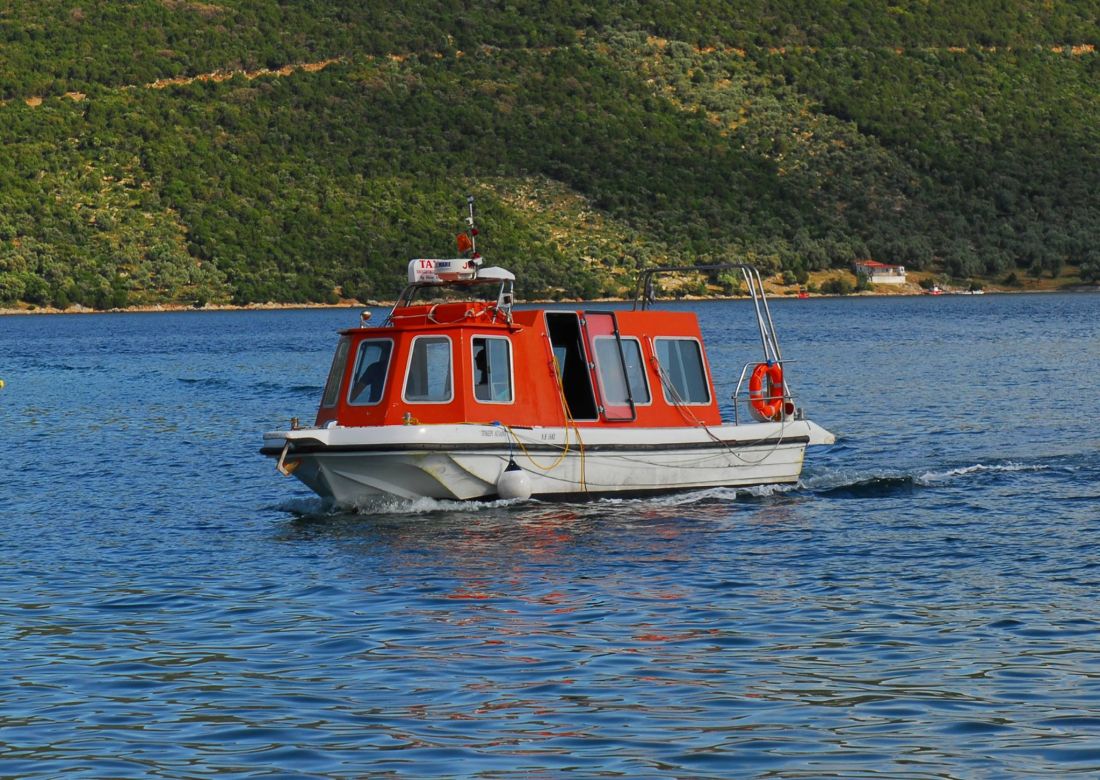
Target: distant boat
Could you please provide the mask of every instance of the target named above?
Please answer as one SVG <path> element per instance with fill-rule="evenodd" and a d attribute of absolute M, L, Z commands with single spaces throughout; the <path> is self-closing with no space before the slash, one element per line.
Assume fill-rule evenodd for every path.
<path fill-rule="evenodd" d="M 944 295 L 944 290 L 937 285 L 933 285 L 932 287 L 924 292 L 925 295 L 931 295 L 935 296 Z"/>

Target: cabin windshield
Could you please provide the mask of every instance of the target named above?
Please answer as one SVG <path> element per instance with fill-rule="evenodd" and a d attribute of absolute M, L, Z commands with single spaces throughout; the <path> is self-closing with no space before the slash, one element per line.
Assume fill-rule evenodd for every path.
<path fill-rule="evenodd" d="M 370 339 L 360 343 L 348 398 L 348 402 L 353 405 L 373 405 L 380 402 L 388 373 L 393 343 L 390 339 Z"/>
<path fill-rule="evenodd" d="M 414 339 L 407 371 L 404 399 L 409 402 L 434 403 L 446 403 L 453 399 L 452 385 L 451 340 L 445 336 L 419 336 Z"/>

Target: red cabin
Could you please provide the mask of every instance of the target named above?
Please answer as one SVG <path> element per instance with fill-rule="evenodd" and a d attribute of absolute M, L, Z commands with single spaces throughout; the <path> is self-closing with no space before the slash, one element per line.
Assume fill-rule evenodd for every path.
<path fill-rule="evenodd" d="M 342 332 L 316 420 L 318 428 L 334 422 L 342 426 L 499 422 L 511 426 L 618 426 L 665 427 L 719 423 L 720 415 L 696 318 L 692 313 L 664 312 L 535 310 L 505 311 L 491 302 L 468 301 L 398 306 L 383 327 L 360 327 Z"/>

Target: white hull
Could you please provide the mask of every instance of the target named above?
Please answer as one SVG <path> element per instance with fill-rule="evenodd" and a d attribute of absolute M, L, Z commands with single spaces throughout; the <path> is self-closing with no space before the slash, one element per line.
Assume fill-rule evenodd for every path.
<path fill-rule="evenodd" d="M 352 506 L 379 496 L 465 500 L 497 497 L 497 483 L 511 459 L 528 474 L 533 495 L 577 497 L 715 487 L 794 483 L 799 479 L 806 445 L 832 443 L 833 435 L 809 421 L 684 428 L 611 429 L 515 428 L 487 425 L 391 426 L 363 428 L 338 427 L 265 433 L 263 453 L 282 459 L 296 477 L 331 504 Z"/>

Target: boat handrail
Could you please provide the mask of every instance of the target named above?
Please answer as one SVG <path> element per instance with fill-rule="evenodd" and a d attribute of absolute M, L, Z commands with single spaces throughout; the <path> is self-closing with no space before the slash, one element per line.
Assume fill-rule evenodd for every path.
<path fill-rule="evenodd" d="M 397 310 L 412 306 L 418 293 L 424 290 L 439 289 L 468 288 L 481 285 L 499 284 L 497 299 L 495 306 L 509 324 L 512 320 L 511 311 L 514 298 L 513 288 L 514 280 L 508 278 L 486 277 L 475 277 L 470 279 L 427 282 L 415 282 L 407 285 L 382 323 L 382 327 L 391 326 Z"/>
<path fill-rule="evenodd" d="M 633 303 L 633 310 L 646 310 L 650 302 L 656 301 L 653 285 L 654 276 L 661 273 L 703 272 L 726 270 L 739 270 L 745 282 L 754 307 L 765 360 L 779 363 L 783 361 L 776 332 L 760 273 L 756 267 L 748 264 L 734 263 L 720 263 L 688 266 L 661 266 L 644 269 L 639 276 Z"/>
<path fill-rule="evenodd" d="M 734 425 L 740 424 L 740 403 L 744 401 L 751 414 L 751 396 L 747 392 L 743 397 L 742 393 L 746 383 L 746 379 L 759 363 L 755 362 L 748 362 L 743 365 L 737 384 L 731 397 L 734 416 Z M 784 407 L 789 403 L 794 410 L 792 415 L 793 419 L 802 419 L 803 411 L 795 404 L 792 390 L 784 374 L 782 393 L 782 399 Z M 776 361 L 781 368 L 796 361 Z M 785 411 L 783 419 L 790 419 Z"/>

